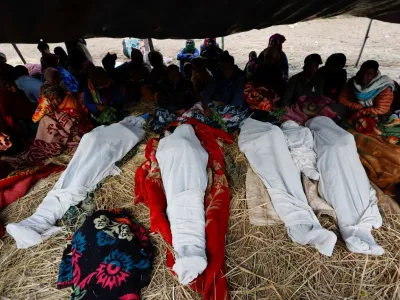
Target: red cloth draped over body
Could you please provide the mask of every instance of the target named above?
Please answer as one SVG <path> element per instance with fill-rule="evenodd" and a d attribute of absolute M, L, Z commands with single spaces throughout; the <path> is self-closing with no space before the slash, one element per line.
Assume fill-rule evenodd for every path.
<path fill-rule="evenodd" d="M 47 177 L 51 174 L 56 173 L 63 171 L 66 167 L 50 163 L 46 165 L 29 169 L 24 171 L 21 171 L 9 177 L 0 180 L 0 209 L 5 207 L 9 205 L 26 194 L 29 188 L 35 184 L 39 180 Z"/>
<path fill-rule="evenodd" d="M 225 271 L 225 237 L 228 227 L 230 199 L 230 192 L 225 172 L 225 164 L 223 151 L 219 143 L 232 143 L 233 139 L 230 134 L 218 129 L 212 128 L 196 120 L 190 119 L 184 124 L 191 124 L 204 149 L 209 153 L 209 159 L 207 169 L 209 180 L 205 199 L 206 221 L 206 249 L 208 264 L 204 272 L 191 284 L 191 288 L 203 294 L 203 299 L 223 300 L 229 298 L 226 278 L 224 277 Z M 135 203 L 143 203 L 150 208 L 150 230 L 161 234 L 167 243 L 172 244 L 172 236 L 166 213 L 167 204 L 158 163 L 156 159 L 156 153 L 159 139 L 153 138 L 148 142 L 145 152 L 146 161 L 137 169 L 135 176 Z M 174 264 L 173 254 L 167 249 L 167 264 L 171 269 Z M 179 126 L 176 121 L 168 126 Z"/>
<path fill-rule="evenodd" d="M 0 180 L 0 209 L 4 208 L 17 200 L 22 197 L 25 196 L 29 189 L 31 187 L 37 182 L 41 179 L 45 178 L 54 173 L 58 173 L 64 170 L 66 167 L 50 163 L 50 164 L 45 165 L 38 167 L 31 168 L 27 170 L 21 171 L 9 177 Z M 5 228 L 0 220 L 0 239 L 5 233 Z"/>

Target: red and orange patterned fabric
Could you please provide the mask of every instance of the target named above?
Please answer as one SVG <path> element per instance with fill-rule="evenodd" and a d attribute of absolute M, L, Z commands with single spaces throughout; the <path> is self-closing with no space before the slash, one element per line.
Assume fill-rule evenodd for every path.
<path fill-rule="evenodd" d="M 206 219 L 206 246 L 208 265 L 204 272 L 191 284 L 191 288 L 201 293 L 204 299 L 222 300 L 229 299 L 229 295 L 225 273 L 225 236 L 227 232 L 228 226 L 230 199 L 230 192 L 226 176 L 224 156 L 220 143 L 233 143 L 231 135 L 219 129 L 212 128 L 196 120 L 190 119 L 185 124 L 191 124 L 202 145 L 209 155 L 207 170 L 209 178 L 205 201 Z M 152 139 L 147 143 L 145 154 L 146 160 L 137 170 L 135 176 L 135 203 L 143 203 L 150 208 L 150 230 L 161 234 L 167 243 L 172 244 L 172 235 L 166 213 L 167 204 L 160 171 L 156 156 L 159 139 Z M 168 250 L 167 257 L 167 264 L 171 269 L 174 264 L 173 254 Z M 169 126 L 178 126 L 177 122 Z"/>
<path fill-rule="evenodd" d="M 245 99 L 249 106 L 251 110 L 256 110 L 269 111 L 274 108 L 274 103 L 277 103 L 280 99 L 279 95 L 273 90 L 262 87 L 255 88 L 250 81 L 245 87 L 244 94 Z"/>
<path fill-rule="evenodd" d="M 391 196 L 395 194 L 395 185 L 400 182 L 400 146 L 388 143 L 382 136 L 377 135 L 360 133 L 352 129 L 348 131 L 354 135 L 360 159 L 367 173 L 369 179 L 379 187 L 387 194 Z"/>
<path fill-rule="evenodd" d="M 64 153 L 70 153 L 76 149 L 82 136 L 93 129 L 92 125 L 81 106 L 71 94 L 67 94 L 61 103 L 57 103 L 57 100 L 51 100 L 41 97 L 38 107 L 32 117 L 33 121 L 40 121 L 36 137 L 28 149 L 16 157 L 3 157 L 2 159 L 9 163 L 14 169 L 36 165 L 40 165 L 45 159 Z"/>

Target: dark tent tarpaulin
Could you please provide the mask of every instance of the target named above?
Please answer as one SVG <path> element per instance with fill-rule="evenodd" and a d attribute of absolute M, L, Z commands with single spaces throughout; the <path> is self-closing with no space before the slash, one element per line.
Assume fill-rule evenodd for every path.
<path fill-rule="evenodd" d="M 203 38 L 207 36 L 223 36 L 242 31 L 265 28 L 273 25 L 288 24 L 320 17 L 334 16 L 345 13 L 390 22 L 400 23 L 400 0 L 255 0 L 251 1 L 237 0 L 207 0 L 195 1 L 179 0 L 175 1 L 157 0 L 150 1 L 98 0 L 39 0 L 35 1 L 19 0 L 4 0 L 1 4 L 0 16 L 1 22 L 0 43 L 36 43 L 41 39 L 51 42 L 60 42 L 81 37 L 121 37 L 130 36 L 159 38 Z"/>

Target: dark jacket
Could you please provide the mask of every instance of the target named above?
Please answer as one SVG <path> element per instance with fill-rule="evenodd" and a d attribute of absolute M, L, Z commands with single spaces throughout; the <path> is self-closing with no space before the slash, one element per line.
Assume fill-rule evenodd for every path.
<path fill-rule="evenodd" d="M 245 79 L 244 72 L 237 67 L 236 66 L 235 73 L 232 78 L 228 80 L 224 79 L 222 75 L 218 73 L 211 79 L 207 86 L 207 87 L 202 96 L 203 103 L 209 103 L 213 101 L 222 102 L 226 105 L 240 106 L 244 104 L 244 95 Z"/>
<path fill-rule="evenodd" d="M 339 71 L 341 72 L 335 73 L 328 72 L 325 66 L 322 66 L 318 71 L 318 75 L 322 78 L 324 82 L 324 86 L 323 93 L 325 96 L 330 98 L 334 100 L 338 99 L 341 92 L 347 81 L 347 70 L 343 69 Z"/>
<path fill-rule="evenodd" d="M 283 100 L 283 104 L 287 106 L 295 104 L 298 99 L 303 96 L 314 96 L 319 97 L 323 95 L 324 86 L 324 82 L 317 72 L 310 81 L 306 83 L 304 73 L 304 71 L 295 75 L 290 78 L 284 94 Z"/>
<path fill-rule="evenodd" d="M 187 80 L 182 77 L 175 87 L 163 78 L 157 86 L 158 96 L 158 103 L 159 107 L 166 109 L 172 113 L 174 113 L 181 109 L 188 109 L 194 105 L 196 99 L 195 95 L 191 81 Z"/>

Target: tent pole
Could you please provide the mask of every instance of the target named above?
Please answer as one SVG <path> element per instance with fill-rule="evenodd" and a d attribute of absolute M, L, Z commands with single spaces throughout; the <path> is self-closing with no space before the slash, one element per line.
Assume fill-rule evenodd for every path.
<path fill-rule="evenodd" d="M 26 64 L 26 62 L 20 51 L 15 43 L 12 43 L 12 45 L 19 56 L 23 63 L 24 64 Z"/>
<path fill-rule="evenodd" d="M 224 38 L 222 35 L 221 40 L 221 48 L 224 52 Z"/>
<path fill-rule="evenodd" d="M 373 20 L 371 18 L 366 32 L 362 46 L 357 60 L 355 66 L 356 67 L 358 67 L 358 65 L 362 55 L 366 42 L 369 37 L 369 33 L 371 26 Z"/>
<path fill-rule="evenodd" d="M 153 52 L 154 50 L 154 48 L 153 43 L 151 38 L 149 38 L 147 39 L 150 51 Z"/>

